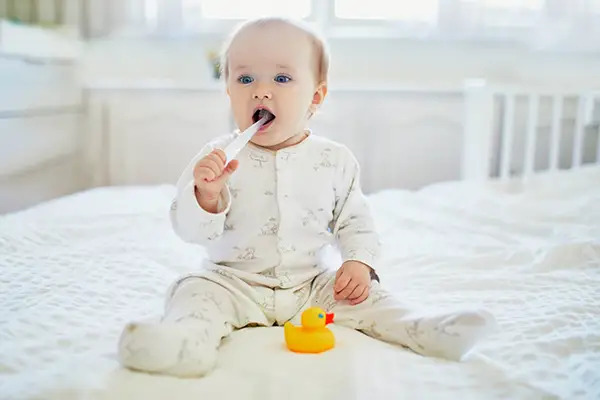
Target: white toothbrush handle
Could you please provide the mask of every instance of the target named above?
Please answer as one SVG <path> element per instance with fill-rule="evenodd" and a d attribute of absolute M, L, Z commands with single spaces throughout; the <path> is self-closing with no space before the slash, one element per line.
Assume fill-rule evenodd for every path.
<path fill-rule="evenodd" d="M 234 139 L 224 150 L 226 157 L 226 164 L 233 160 L 242 149 L 251 139 L 256 133 L 264 123 L 265 119 L 263 118 L 252 125 Z"/>
<path fill-rule="evenodd" d="M 224 151 L 226 155 L 226 165 L 237 156 L 239 152 L 249 141 L 264 123 L 265 119 L 263 118 L 252 125 L 243 132 L 238 135 L 225 149 Z M 178 193 L 181 193 L 185 187 L 193 179 L 193 171 L 196 165 L 206 154 L 201 152 L 195 156 L 181 175 L 176 185 Z"/>

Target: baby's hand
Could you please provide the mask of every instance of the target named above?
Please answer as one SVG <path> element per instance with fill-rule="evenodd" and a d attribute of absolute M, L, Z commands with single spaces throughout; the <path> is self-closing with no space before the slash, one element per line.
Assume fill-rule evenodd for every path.
<path fill-rule="evenodd" d="M 349 300 L 351 305 L 356 305 L 368 299 L 371 279 L 371 268 L 361 262 L 355 261 L 345 261 L 337 272 L 334 288 L 334 296 L 335 300 Z"/>
<path fill-rule="evenodd" d="M 229 178 L 237 168 L 239 164 L 238 160 L 233 160 L 225 167 L 226 155 L 221 149 L 216 149 L 204 157 L 195 165 L 193 173 L 196 191 L 196 197 L 200 206 L 207 211 L 216 213 L 219 196 Z"/>

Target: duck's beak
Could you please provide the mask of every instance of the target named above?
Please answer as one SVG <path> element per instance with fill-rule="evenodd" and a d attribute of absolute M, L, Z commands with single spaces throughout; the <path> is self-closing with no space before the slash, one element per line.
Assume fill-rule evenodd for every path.
<path fill-rule="evenodd" d="M 326 322 L 325 320 L 326 324 L 328 324 L 333 323 L 334 319 L 334 313 L 327 313 L 326 316 Z"/>

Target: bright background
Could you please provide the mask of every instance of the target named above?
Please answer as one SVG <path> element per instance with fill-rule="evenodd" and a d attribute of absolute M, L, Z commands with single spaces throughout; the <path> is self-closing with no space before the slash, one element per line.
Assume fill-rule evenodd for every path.
<path fill-rule="evenodd" d="M 15 209 L 91 186 L 106 185 L 172 183 L 195 151 L 206 141 L 233 128 L 220 81 L 214 78 L 210 55 L 218 50 L 227 32 L 242 19 L 259 15 L 285 15 L 305 19 L 325 34 L 332 52 L 330 96 L 312 126 L 317 132 L 347 143 L 358 155 L 364 167 L 364 187 L 370 192 L 392 187 L 415 189 L 432 183 L 460 178 L 464 122 L 462 89 L 466 79 L 484 79 L 491 84 L 530 89 L 584 91 L 600 88 L 600 0 L 369 0 L 253 0 L 0 0 L 0 145 L 0 210 Z M 547 154 L 551 115 L 547 104 L 541 103 L 538 146 Z M 574 130 L 574 108 L 567 104 L 562 122 L 566 142 Z M 569 166 L 572 149 L 566 146 L 560 165 Z M 516 116 L 517 136 L 526 129 L 526 119 Z M 596 137 L 585 141 L 586 149 L 596 149 Z M 516 157 L 510 170 L 522 170 L 522 163 Z M 523 143 L 515 141 L 517 156 Z M 590 133 L 596 128 L 595 121 L 590 121 Z M 585 150 L 583 159 L 594 160 Z M 541 157 L 536 166 L 548 162 Z M 516 109 L 527 106 L 521 100 Z"/>

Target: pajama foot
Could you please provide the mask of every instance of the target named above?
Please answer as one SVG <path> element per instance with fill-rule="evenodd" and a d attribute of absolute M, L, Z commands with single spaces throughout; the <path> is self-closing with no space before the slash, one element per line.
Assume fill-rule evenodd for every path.
<path fill-rule="evenodd" d="M 481 311 L 457 313 L 439 317 L 423 318 L 412 321 L 406 326 L 406 332 L 411 340 L 410 348 L 423 355 L 443 358 L 451 360 L 459 361 L 473 349 L 475 345 L 491 332 L 495 327 L 495 320 L 491 314 Z"/>
<path fill-rule="evenodd" d="M 205 375 L 213 369 L 217 360 L 217 345 L 206 344 L 206 336 L 195 326 L 183 323 L 129 323 L 123 331 L 119 343 L 119 359 L 122 365 L 131 369 L 146 372 L 163 374 L 180 377 L 197 377 Z"/>

